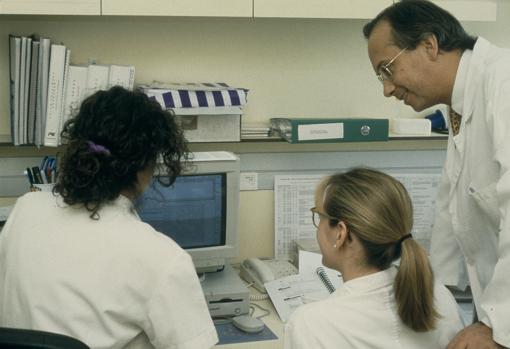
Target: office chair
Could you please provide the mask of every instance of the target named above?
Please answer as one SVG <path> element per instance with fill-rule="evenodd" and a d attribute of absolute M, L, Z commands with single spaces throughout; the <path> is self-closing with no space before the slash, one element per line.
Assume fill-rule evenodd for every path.
<path fill-rule="evenodd" d="M 0 327 L 0 349 L 90 349 L 89 347 L 79 340 L 65 335 L 35 330 L 8 328 Z"/>

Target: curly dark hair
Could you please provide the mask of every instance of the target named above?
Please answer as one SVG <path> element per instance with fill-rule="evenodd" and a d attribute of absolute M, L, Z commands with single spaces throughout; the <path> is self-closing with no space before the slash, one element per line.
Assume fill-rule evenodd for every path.
<path fill-rule="evenodd" d="M 444 51 L 449 52 L 457 49 L 464 50 L 474 48 L 477 38 L 468 34 L 457 19 L 447 11 L 427 0 L 402 0 L 386 8 L 373 19 L 364 26 L 363 33 L 366 39 L 368 39 L 376 25 L 381 21 L 388 21 L 392 28 L 393 39 L 398 47 L 403 48 L 415 49 L 420 42 L 427 37 L 432 34 L 437 38 L 439 48 Z"/>
<path fill-rule="evenodd" d="M 142 93 L 129 91 L 117 86 L 105 91 L 99 91 L 84 100 L 76 116 L 66 122 L 61 135 L 67 145 L 59 165 L 59 173 L 54 192 L 61 195 L 65 203 L 72 205 L 81 204 L 90 212 L 93 219 L 99 219 L 98 211 L 104 203 L 116 199 L 123 190 L 137 190 L 137 173 L 151 166 L 158 166 L 159 173 L 166 177 L 158 177 L 165 185 L 170 186 L 187 165 L 189 157 L 187 143 L 180 128 L 176 123 L 171 112 L 163 110 L 159 104 Z"/>

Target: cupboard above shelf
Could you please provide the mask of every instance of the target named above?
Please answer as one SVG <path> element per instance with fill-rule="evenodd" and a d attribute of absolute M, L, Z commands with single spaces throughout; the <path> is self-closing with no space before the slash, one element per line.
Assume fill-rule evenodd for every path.
<path fill-rule="evenodd" d="M 373 18 L 379 11 L 392 4 L 394 0 L 318 0 L 314 1 L 306 0 L 146 0 L 142 1 L 138 0 L 0 0 L 0 14 L 39 15 L 56 15 L 155 16 L 232 17 L 267 18 L 294 18 L 367 19 Z M 462 21 L 497 21 L 497 0 L 436 0 L 434 2 L 451 12 Z"/>
<path fill-rule="evenodd" d="M 184 16 L 207 17 L 253 17 L 253 0 L 157 0 L 146 0 L 142 1 L 136 0 L 102 0 L 102 15 L 118 15 L 141 16 Z"/>
<path fill-rule="evenodd" d="M 11 14 L 34 15 L 92 15 L 96 16 L 101 15 L 101 0 L 0 0 L 0 14 Z"/>

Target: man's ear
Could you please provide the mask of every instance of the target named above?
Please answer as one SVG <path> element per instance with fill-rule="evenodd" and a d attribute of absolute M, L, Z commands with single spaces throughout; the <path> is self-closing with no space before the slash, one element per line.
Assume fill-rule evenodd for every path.
<path fill-rule="evenodd" d="M 419 43 L 424 47 L 427 56 L 430 60 L 435 61 L 439 55 L 440 54 L 440 50 L 437 38 L 434 34 L 430 33 Z"/>

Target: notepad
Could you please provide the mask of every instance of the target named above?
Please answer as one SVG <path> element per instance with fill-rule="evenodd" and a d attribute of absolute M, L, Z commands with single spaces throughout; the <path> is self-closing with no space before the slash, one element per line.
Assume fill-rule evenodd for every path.
<path fill-rule="evenodd" d="M 304 304 L 324 299 L 328 297 L 332 291 L 340 286 L 342 282 L 340 273 L 331 269 L 324 267 L 321 261 L 323 256 L 312 252 L 300 251 L 299 259 L 300 261 L 299 274 L 285 277 L 264 284 L 268 294 L 282 322 L 286 322 L 294 311 L 300 306 Z"/>

